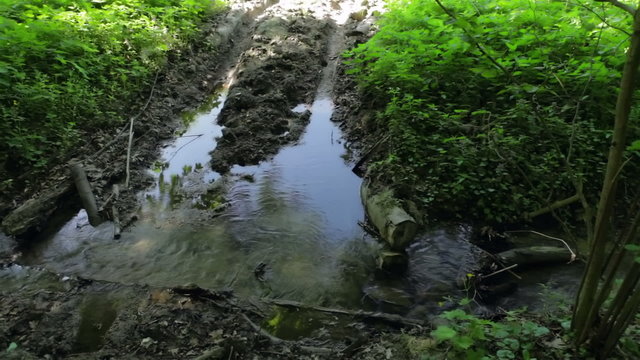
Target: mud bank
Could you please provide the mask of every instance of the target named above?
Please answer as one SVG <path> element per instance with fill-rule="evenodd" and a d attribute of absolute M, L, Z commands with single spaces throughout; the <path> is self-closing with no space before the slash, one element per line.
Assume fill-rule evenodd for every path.
<path fill-rule="evenodd" d="M 148 166 L 159 155 L 159 145 L 175 136 L 177 130 L 184 126 L 180 115 L 184 112 L 197 108 L 221 83 L 226 73 L 246 47 L 247 43 L 244 39 L 248 38 L 254 27 L 255 16 L 269 6 L 255 1 L 246 3 L 253 11 L 233 10 L 206 20 L 201 27 L 200 35 L 186 48 L 170 54 L 165 68 L 158 72 L 155 79 L 146 90 L 140 93 L 138 98 L 132 100 L 133 105 L 121 110 L 130 117 L 135 116 L 131 162 L 131 189 L 122 193 L 122 200 L 119 204 L 121 214 L 130 214 L 137 208 L 135 193 L 149 186 L 151 181 L 147 173 Z M 52 169 L 46 179 L 30 180 L 28 172 L 15 184 L 22 186 L 21 191 L 5 192 L 0 198 L 0 213 L 4 233 L 21 239 L 27 239 L 44 229 L 52 214 L 61 209 L 78 207 L 66 162 Z M 70 155 L 83 164 L 97 198 L 99 207 L 110 196 L 112 183 L 124 182 L 128 134 L 128 125 L 120 129 L 99 130 L 94 133 L 84 134 L 84 144 Z"/>
<path fill-rule="evenodd" d="M 330 21 L 318 19 L 310 16 L 302 16 L 293 10 L 275 15 L 269 13 L 257 26 L 250 49 L 244 53 L 238 67 L 237 79 L 231 87 L 227 101 L 218 121 L 225 128 L 216 148 L 212 153 L 214 170 L 222 173 L 226 172 L 234 165 L 253 165 L 276 153 L 281 146 L 294 141 L 299 138 L 309 120 L 309 112 L 297 113 L 292 110 L 298 104 L 311 102 L 317 88 L 323 66 L 327 65 L 327 46 L 328 34 L 334 27 Z"/>
<path fill-rule="evenodd" d="M 141 286 L 134 287 L 63 276 L 32 268 L 9 265 L 0 267 L 0 281 L 3 286 L 0 292 L 0 347 L 4 353 L 2 358 L 15 359 L 264 359 L 331 359 L 338 358 L 371 359 L 384 358 L 399 351 L 380 344 L 380 335 L 373 328 L 348 316 L 311 314 L 308 310 L 301 312 L 308 318 L 323 316 L 327 325 L 316 329 L 313 336 L 300 340 L 289 340 L 270 335 L 265 331 L 284 310 L 256 301 L 242 302 L 228 292 L 213 292 L 194 287 L 166 289 Z M 340 326 L 347 335 L 336 337 L 330 335 L 332 326 Z"/>

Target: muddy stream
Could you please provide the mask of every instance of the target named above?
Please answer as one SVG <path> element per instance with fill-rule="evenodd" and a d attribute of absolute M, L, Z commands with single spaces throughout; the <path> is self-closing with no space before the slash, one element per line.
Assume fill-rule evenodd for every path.
<path fill-rule="evenodd" d="M 225 130 L 217 121 L 228 99 L 229 89 L 237 79 L 231 70 L 225 84 L 198 109 L 183 115 L 184 128 L 176 139 L 164 146 L 161 157 L 149 171 L 156 185 L 138 194 L 141 205 L 137 222 L 114 241 L 112 224 L 108 221 L 95 228 L 89 225 L 84 209 L 64 221 L 62 226 L 42 234 L 17 262 L 21 264 L 39 266 L 58 273 L 111 282 L 171 287 L 193 284 L 206 289 L 228 288 L 241 297 L 268 297 L 289 299 L 311 304 L 401 313 L 413 317 L 431 317 L 446 306 L 448 297 L 459 298 L 466 295 L 457 283 L 480 256 L 469 242 L 471 227 L 463 225 L 432 227 L 422 233 L 408 250 L 410 262 L 404 274 L 385 274 L 376 269 L 376 257 L 381 248 L 380 242 L 364 232 L 359 223 L 365 220 L 359 190 L 362 180 L 352 172 L 339 125 L 331 121 L 334 108 L 332 94 L 344 30 L 339 26 L 347 20 L 348 12 L 343 11 L 336 20 L 338 26 L 329 41 L 328 57 L 314 101 L 290 108 L 293 113 L 309 115 L 309 122 L 302 136 L 296 143 L 284 146 L 273 158 L 252 166 L 233 166 L 228 174 L 221 175 L 210 169 L 211 153 Z M 539 294 L 544 288 L 572 293 L 580 268 L 559 271 L 552 268 L 524 277 L 515 293 L 499 301 L 498 306 L 540 308 Z M 54 286 L 57 280 L 47 281 L 47 275 L 25 274 L 18 265 L 2 270 L 0 283 L 6 288 L 31 285 Z M 116 315 L 109 305 L 94 298 L 95 306 L 104 310 L 106 319 L 94 320 L 107 322 Z"/>

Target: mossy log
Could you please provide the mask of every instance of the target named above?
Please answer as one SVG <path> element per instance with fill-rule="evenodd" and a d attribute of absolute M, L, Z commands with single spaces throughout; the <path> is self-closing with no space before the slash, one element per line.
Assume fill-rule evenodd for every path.
<path fill-rule="evenodd" d="M 538 264 L 561 263 L 568 263 L 572 261 L 572 254 L 568 249 L 563 247 L 543 246 L 531 246 L 533 247 L 516 248 L 499 253 L 495 255 L 505 266 L 516 264 L 520 266 Z"/>
<path fill-rule="evenodd" d="M 399 200 L 393 196 L 393 192 L 389 189 L 384 189 L 375 193 L 372 190 L 369 182 L 363 182 L 361 189 L 361 196 L 368 218 L 378 231 L 383 239 L 388 243 L 391 249 L 396 250 L 403 250 L 414 240 L 418 227 L 416 220 L 403 209 Z"/>
<path fill-rule="evenodd" d="M 27 201 L 5 217 L 2 221 L 2 229 L 6 235 L 13 236 L 19 238 L 25 237 L 34 232 L 38 232 L 42 230 L 46 224 L 49 218 L 58 208 L 63 202 L 67 195 L 71 194 L 73 187 L 73 183 L 70 179 L 66 179 L 57 186 L 45 191 L 38 196 Z"/>

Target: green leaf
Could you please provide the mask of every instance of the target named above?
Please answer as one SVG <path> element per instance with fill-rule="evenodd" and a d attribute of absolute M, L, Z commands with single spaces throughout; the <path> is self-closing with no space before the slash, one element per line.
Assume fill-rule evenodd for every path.
<path fill-rule="evenodd" d="M 459 337 L 454 337 L 452 341 L 453 344 L 458 347 L 465 350 L 469 348 L 473 345 L 474 341 L 471 337 L 467 336 L 461 336 Z"/>
<path fill-rule="evenodd" d="M 627 147 L 627 150 L 630 151 L 636 151 L 640 150 L 640 140 L 636 140 L 632 142 L 632 144 Z"/>
<path fill-rule="evenodd" d="M 464 319 L 468 317 L 468 316 L 464 310 L 460 309 L 456 309 L 454 310 L 448 311 L 442 314 L 442 318 L 450 320 L 460 319 Z"/>
<path fill-rule="evenodd" d="M 510 350 L 501 349 L 496 352 L 496 356 L 497 355 L 499 359 L 515 359 L 515 354 Z"/>
<path fill-rule="evenodd" d="M 631 252 L 640 252 L 640 245 L 634 244 L 628 244 L 624 246 L 626 250 L 630 251 Z"/>
<path fill-rule="evenodd" d="M 17 343 L 13 342 L 12 341 L 6 350 L 6 352 L 11 352 L 17 349 L 18 346 Z"/>
<path fill-rule="evenodd" d="M 543 326 L 536 326 L 533 330 L 533 335 L 538 337 L 546 335 L 550 333 L 550 330 L 547 328 Z"/>
<path fill-rule="evenodd" d="M 457 335 L 457 331 L 447 326 L 440 325 L 436 330 L 435 330 L 431 332 L 431 334 L 436 340 L 440 341 L 449 340 L 453 338 Z"/>

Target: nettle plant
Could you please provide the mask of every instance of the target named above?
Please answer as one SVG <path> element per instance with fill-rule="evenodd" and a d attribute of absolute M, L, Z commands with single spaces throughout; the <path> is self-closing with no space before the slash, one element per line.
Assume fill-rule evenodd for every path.
<path fill-rule="evenodd" d="M 483 319 L 467 313 L 461 309 L 444 312 L 440 317 L 448 322 L 448 324 L 438 326 L 431 334 L 437 345 L 437 349 L 443 350 L 444 358 L 459 359 L 521 359 L 530 360 L 535 359 L 535 354 L 544 348 L 544 342 L 550 342 L 557 338 L 548 327 L 522 317 L 520 311 L 507 312 L 505 318 L 500 322 Z M 540 359 L 549 357 L 550 353 L 546 352 Z"/>
<path fill-rule="evenodd" d="M 394 183 L 400 191 L 412 195 L 435 214 L 470 217 L 495 222 L 515 221 L 524 214 L 575 194 L 577 185 L 583 186 L 586 194 L 596 194 L 606 157 L 608 129 L 624 58 L 623 46 L 628 36 L 619 26 L 627 28 L 628 18 L 615 9 L 591 3 L 587 5 L 568 1 L 447 1 L 445 6 L 437 1 L 389 1 L 389 11 L 380 21 L 380 31 L 370 40 L 345 54 L 365 96 L 382 106 L 377 121 L 378 128 L 391 134 L 387 155 L 374 166 L 373 175 Z"/>

